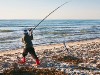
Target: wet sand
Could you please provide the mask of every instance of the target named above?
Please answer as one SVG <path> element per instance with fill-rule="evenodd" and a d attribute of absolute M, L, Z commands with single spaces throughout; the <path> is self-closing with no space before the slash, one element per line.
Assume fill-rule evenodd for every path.
<path fill-rule="evenodd" d="M 81 41 L 71 42 L 56 44 L 49 45 L 37 46 L 34 47 L 37 54 L 41 62 L 40 66 L 36 67 L 39 68 L 52 68 L 52 67 L 56 69 L 57 70 L 64 71 L 65 73 L 72 74 L 80 74 L 78 75 L 84 74 L 91 75 L 91 74 L 95 75 L 96 74 L 100 74 L 100 39 L 93 39 L 91 40 L 85 40 Z M 12 50 L 0 52 L 0 72 L 3 72 L 3 70 L 8 69 L 12 67 L 14 63 L 18 62 L 19 59 L 23 57 L 22 56 L 23 49 L 19 49 L 15 50 Z M 32 64 L 36 63 L 35 62 L 35 61 L 31 56 L 29 53 L 26 57 L 27 59 L 26 64 L 22 65 L 23 64 L 18 64 L 18 67 L 22 67 L 25 66 L 32 67 Z M 64 59 L 65 56 L 71 56 L 67 58 L 71 58 L 69 59 Z M 78 59 L 79 59 L 78 61 L 74 60 L 73 57 L 74 59 L 74 57 Z M 80 62 L 78 62 L 79 60 L 83 60 Z M 76 62 L 78 63 L 75 63 Z"/>

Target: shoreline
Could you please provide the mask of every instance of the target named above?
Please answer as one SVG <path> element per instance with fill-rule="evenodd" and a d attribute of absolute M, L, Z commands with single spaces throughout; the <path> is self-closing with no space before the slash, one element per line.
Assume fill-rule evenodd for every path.
<path fill-rule="evenodd" d="M 83 44 L 95 42 L 100 42 L 100 39 L 98 38 L 96 39 L 88 39 L 90 40 L 86 39 L 88 40 L 83 40 L 75 41 L 65 42 L 67 48 L 71 47 L 70 46 Z M 51 49 L 55 47 L 55 48 L 59 48 L 65 45 L 62 43 L 57 43 L 55 44 L 42 45 L 34 46 L 34 47 L 36 51 L 46 49 Z M 0 51 L 0 56 L 3 54 L 7 54 L 5 53 L 9 54 L 12 54 L 18 52 L 23 52 L 23 48 L 18 48 L 20 49 L 10 50 L 4 50 Z"/>

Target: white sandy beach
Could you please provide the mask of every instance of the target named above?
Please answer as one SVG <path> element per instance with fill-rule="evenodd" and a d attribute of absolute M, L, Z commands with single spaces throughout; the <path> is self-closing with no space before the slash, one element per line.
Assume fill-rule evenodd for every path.
<path fill-rule="evenodd" d="M 67 65 L 65 66 L 69 66 L 66 69 L 67 74 L 68 73 L 70 69 L 70 73 L 73 72 L 71 73 L 76 72 L 80 72 L 80 74 L 84 73 L 85 74 L 95 74 L 99 72 L 100 75 L 100 39 L 93 39 L 91 40 L 87 40 L 72 42 L 67 42 L 66 45 L 67 49 L 68 47 L 68 52 L 65 48 L 63 43 L 58 44 L 46 45 L 40 46 L 36 46 L 34 47 L 37 54 L 41 62 L 41 65 L 37 68 L 46 68 L 55 67 L 57 70 L 58 68 L 54 66 L 53 65 L 57 64 L 55 65 L 57 65 L 58 62 L 60 65 L 61 69 L 59 70 L 63 70 L 63 66 L 62 68 L 61 66 Z M 23 49 L 18 49 L 16 50 L 12 50 L 0 52 L 0 70 L 2 73 L 2 69 L 8 68 L 12 66 L 11 64 L 16 62 L 18 61 L 17 58 L 21 58 L 22 56 Z M 88 70 L 83 70 L 79 69 L 81 70 L 73 69 L 72 67 L 73 71 L 71 71 L 71 67 L 70 66 L 74 66 L 73 62 L 72 64 L 68 62 L 56 61 L 55 63 L 54 60 L 51 58 L 54 56 L 59 56 L 57 57 L 63 56 L 65 55 L 70 55 L 74 57 L 81 58 L 85 61 L 82 62 L 77 64 L 76 66 L 78 66 L 95 69 L 95 70 L 92 71 Z M 35 63 L 34 59 L 29 55 L 26 57 L 27 59 L 26 65 L 23 66 L 32 66 L 33 63 Z M 52 66 L 50 66 L 51 63 L 52 65 Z M 19 65 L 22 66 L 24 65 Z M 6 63 L 6 67 L 5 65 Z"/>

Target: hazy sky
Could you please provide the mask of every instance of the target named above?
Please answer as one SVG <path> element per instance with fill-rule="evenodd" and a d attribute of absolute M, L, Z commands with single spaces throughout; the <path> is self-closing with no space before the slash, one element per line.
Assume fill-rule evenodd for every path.
<path fill-rule="evenodd" d="M 0 0 L 0 19 L 42 19 L 47 15 L 53 10 L 59 6 L 60 5 L 67 1 L 70 1 L 70 0 Z M 72 1 L 70 2 L 59 9 L 47 18 L 48 19 L 100 19 L 100 0 L 71 0 Z"/>

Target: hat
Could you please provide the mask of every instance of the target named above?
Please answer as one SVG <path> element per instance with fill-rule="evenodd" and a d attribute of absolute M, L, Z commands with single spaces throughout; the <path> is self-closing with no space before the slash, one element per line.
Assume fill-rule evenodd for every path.
<path fill-rule="evenodd" d="M 28 34 L 27 30 L 24 30 L 24 34 Z"/>

